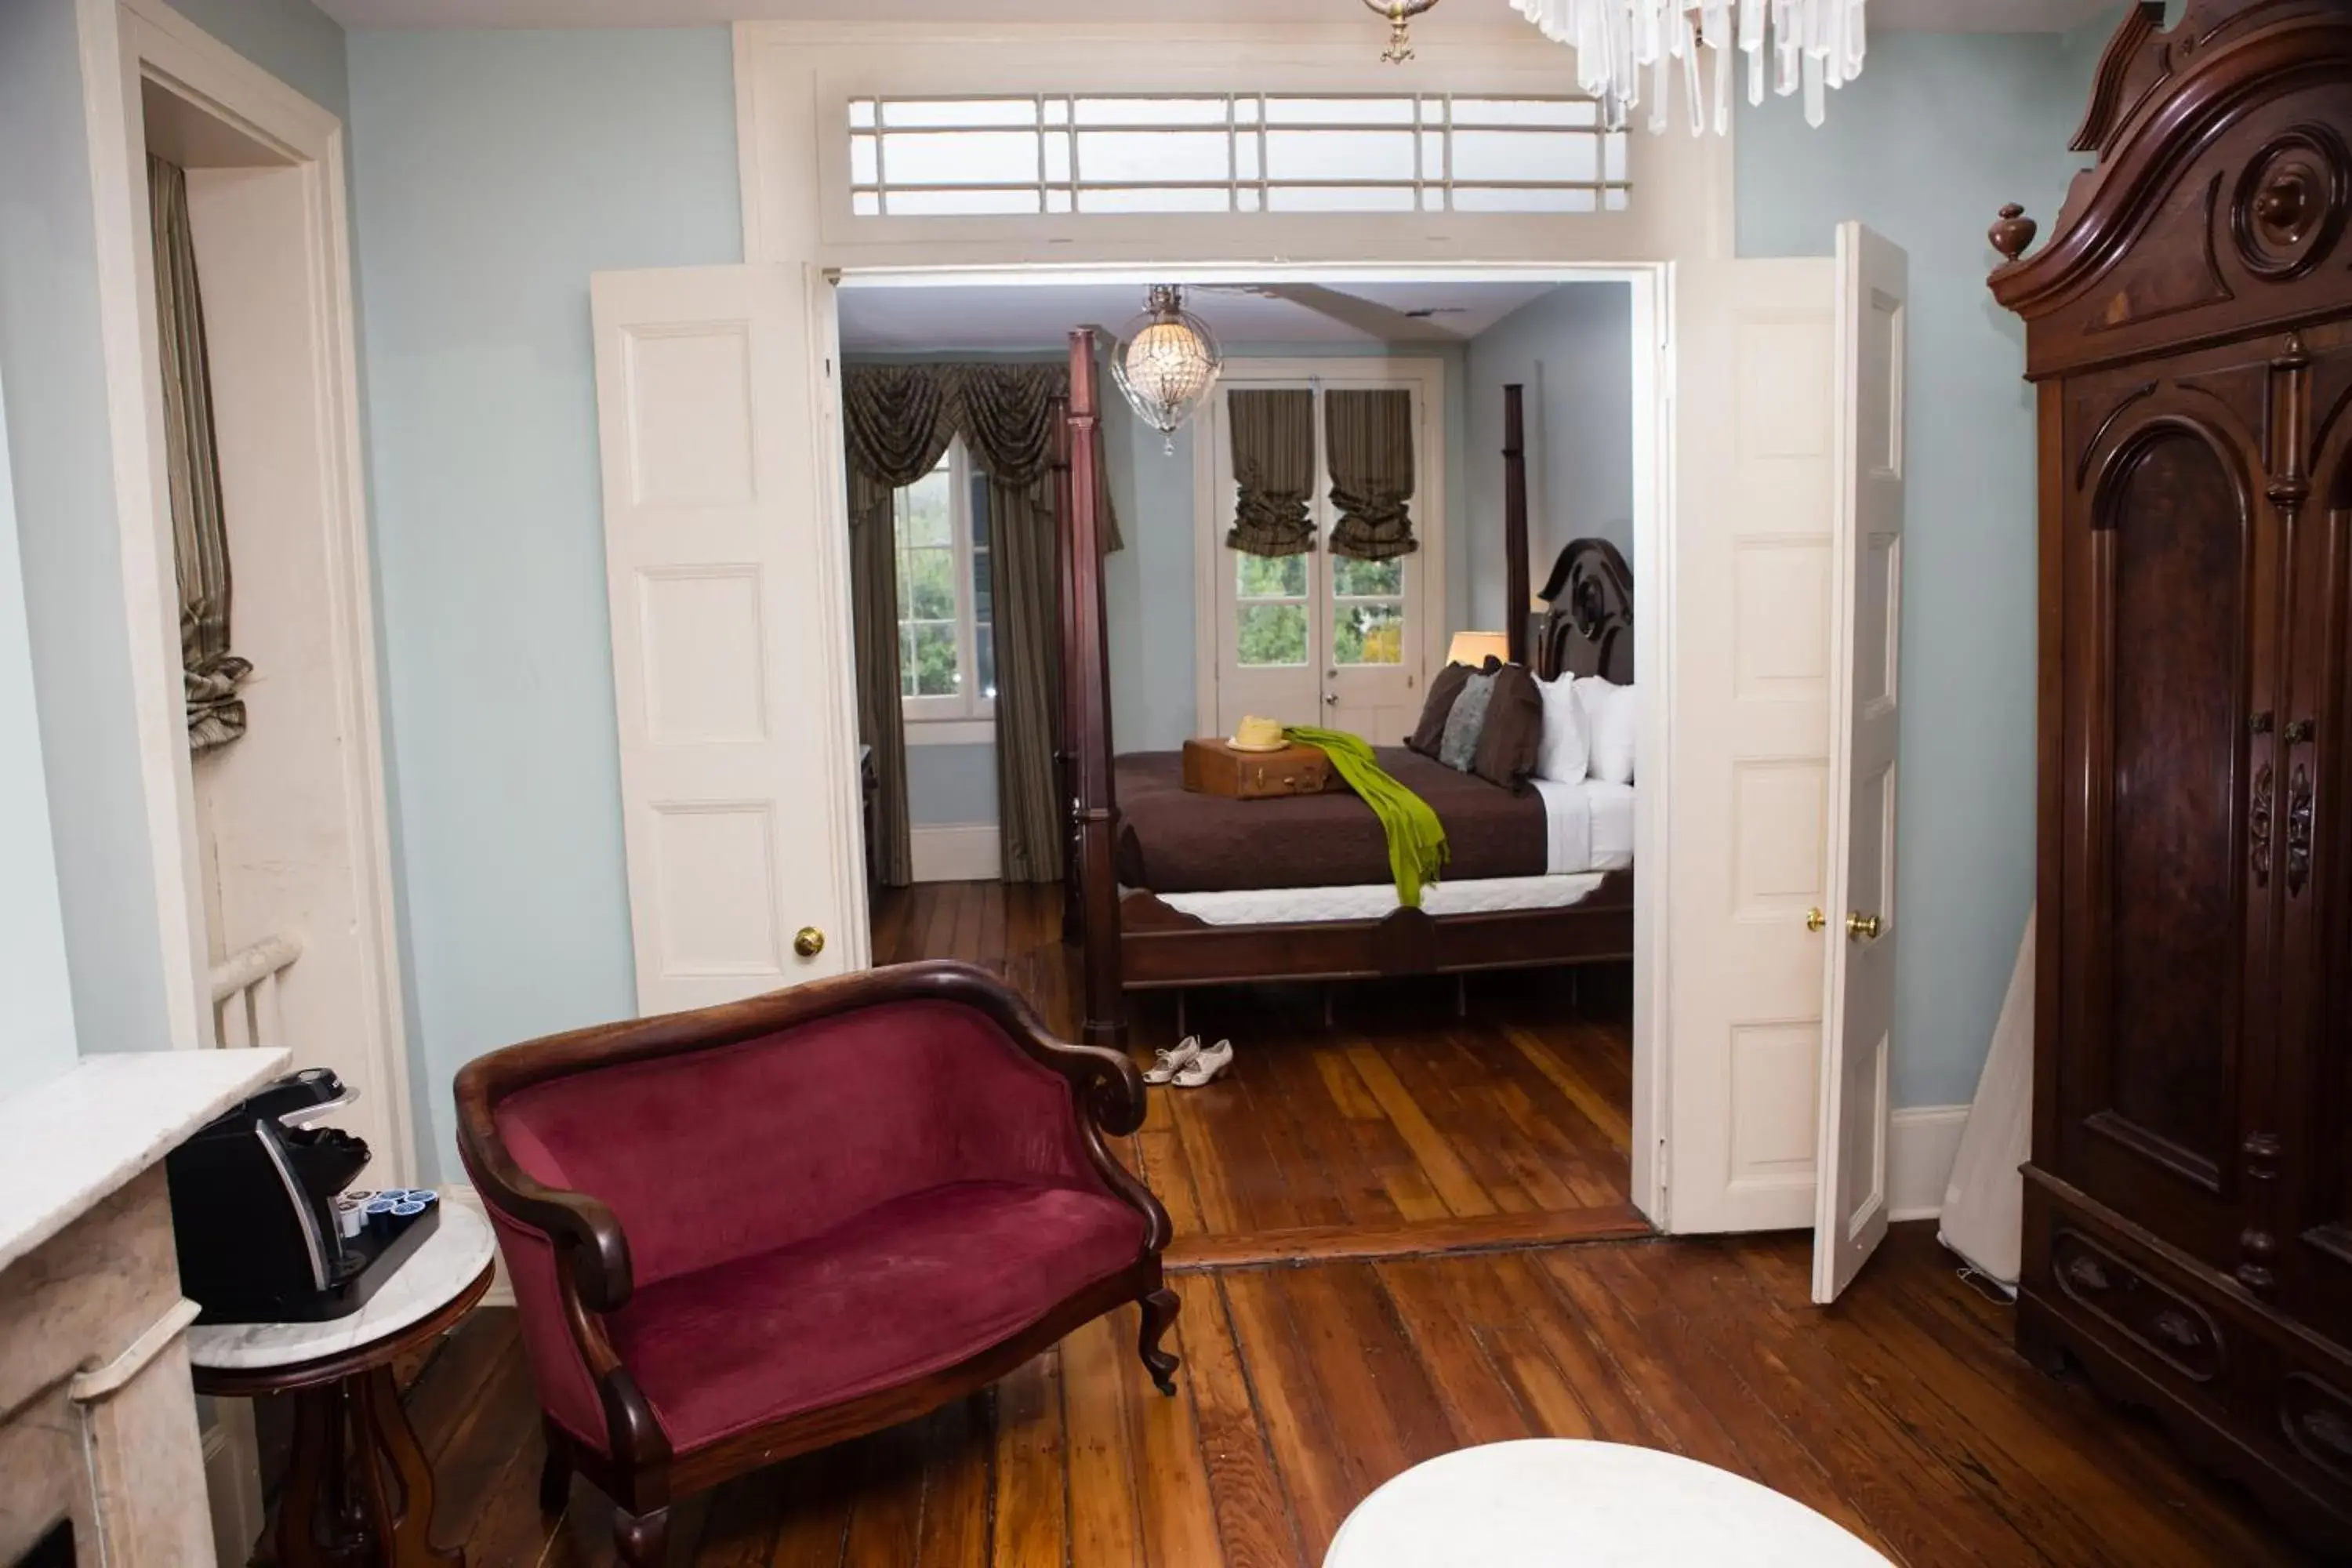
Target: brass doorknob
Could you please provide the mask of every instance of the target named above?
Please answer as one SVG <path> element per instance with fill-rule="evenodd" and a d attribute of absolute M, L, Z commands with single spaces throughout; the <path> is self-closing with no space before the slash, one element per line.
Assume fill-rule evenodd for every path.
<path fill-rule="evenodd" d="M 793 945 L 796 953 L 804 958 L 813 958 L 823 952 L 826 938 L 822 931 L 813 926 L 800 928 L 794 939 Z"/>
<path fill-rule="evenodd" d="M 1822 931 L 1828 922 L 1822 910 L 1817 908 L 1809 909 L 1805 922 L 1808 931 L 1818 933 Z"/>
<path fill-rule="evenodd" d="M 1857 911 L 1849 913 L 1845 923 L 1850 941 L 1876 941 L 1882 931 L 1882 920 L 1876 913 L 1866 917 Z"/>

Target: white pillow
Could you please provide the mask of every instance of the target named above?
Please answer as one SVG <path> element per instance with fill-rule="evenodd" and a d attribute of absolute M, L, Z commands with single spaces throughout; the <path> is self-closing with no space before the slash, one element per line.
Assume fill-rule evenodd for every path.
<path fill-rule="evenodd" d="M 1635 686 L 1619 686 L 1599 676 L 1576 679 L 1573 689 L 1582 708 L 1589 747 L 1590 776 L 1609 783 L 1630 785 L 1634 780 L 1636 729 Z"/>
<path fill-rule="evenodd" d="M 1590 744 L 1583 713 L 1570 677 L 1563 676 L 1551 680 L 1536 682 L 1542 700 L 1542 729 L 1534 776 L 1564 784 L 1575 784 L 1587 777 L 1590 756 Z"/>

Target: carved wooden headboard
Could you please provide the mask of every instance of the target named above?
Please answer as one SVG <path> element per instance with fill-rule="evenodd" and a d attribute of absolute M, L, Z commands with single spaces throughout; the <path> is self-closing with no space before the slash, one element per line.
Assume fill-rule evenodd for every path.
<path fill-rule="evenodd" d="M 1546 679 L 1565 673 L 1580 676 L 1600 675 L 1622 685 L 1634 680 L 1633 595 L 1631 571 L 1620 551 L 1606 539 L 1586 538 L 1571 541 L 1561 552 L 1539 595 L 1549 606 L 1538 623 L 1535 650 L 1537 673 Z"/>

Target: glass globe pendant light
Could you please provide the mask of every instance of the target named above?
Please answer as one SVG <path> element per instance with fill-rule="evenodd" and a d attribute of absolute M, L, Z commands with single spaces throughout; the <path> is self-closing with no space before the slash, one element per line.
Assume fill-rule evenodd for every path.
<path fill-rule="evenodd" d="M 1222 353 L 1205 322 L 1182 308 L 1181 289 L 1162 285 L 1150 289 L 1146 310 L 1124 328 L 1111 355 L 1112 378 L 1139 416 L 1166 437 L 1165 452 L 1174 454 L 1173 433 L 1207 400 L 1222 370 Z"/>

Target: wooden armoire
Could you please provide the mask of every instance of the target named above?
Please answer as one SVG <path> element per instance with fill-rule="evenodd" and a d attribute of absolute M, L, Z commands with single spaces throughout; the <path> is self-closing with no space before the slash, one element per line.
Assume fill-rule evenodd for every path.
<path fill-rule="evenodd" d="M 2012 206 L 1994 227 L 1993 294 L 2027 321 L 2028 377 L 2038 387 L 2040 505 L 2039 944 L 2033 1153 L 2026 1173 L 2020 1347 L 2044 1364 L 2076 1363 L 2108 1393 L 2149 1408 L 2200 1457 L 2246 1484 L 2296 1533 L 2326 1550 L 2352 1553 L 2352 0 L 2193 0 L 2169 32 L 2159 4 L 2130 12 L 2103 57 L 2075 149 L 2096 153 L 2032 255 L 2033 225 Z"/>

